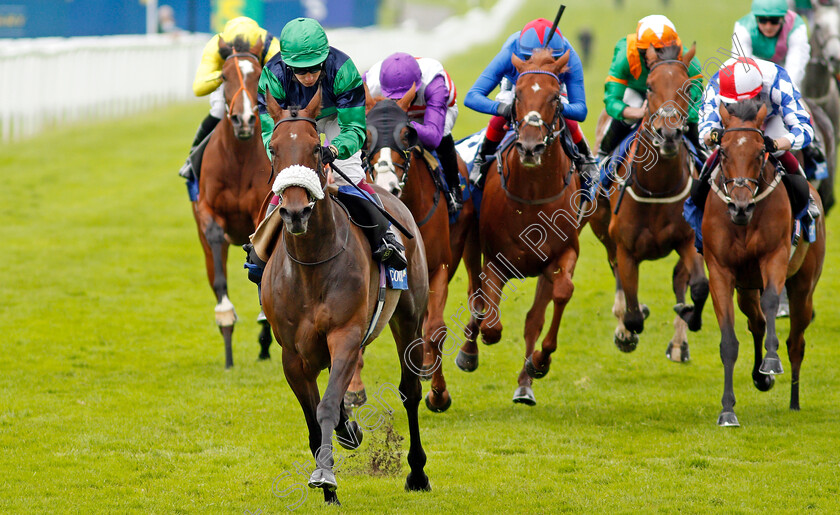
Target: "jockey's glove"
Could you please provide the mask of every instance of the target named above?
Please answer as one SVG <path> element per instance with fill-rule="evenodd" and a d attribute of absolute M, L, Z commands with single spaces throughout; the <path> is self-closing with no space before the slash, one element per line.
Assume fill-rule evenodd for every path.
<path fill-rule="evenodd" d="M 720 145 L 721 138 L 725 130 L 720 128 L 715 128 L 711 130 L 710 137 L 710 142 L 715 145 Z"/>
<path fill-rule="evenodd" d="M 512 114 L 512 104 L 503 102 L 498 105 L 497 111 L 497 115 L 509 120 Z"/>
<path fill-rule="evenodd" d="M 321 147 L 321 159 L 323 164 L 328 164 L 333 162 L 337 158 L 338 154 L 337 148 L 333 145 L 329 145 L 328 147 Z"/>
<path fill-rule="evenodd" d="M 764 140 L 765 148 L 767 152 L 774 152 L 778 150 L 778 145 L 776 141 L 772 138 L 768 136 L 764 135 Z"/>

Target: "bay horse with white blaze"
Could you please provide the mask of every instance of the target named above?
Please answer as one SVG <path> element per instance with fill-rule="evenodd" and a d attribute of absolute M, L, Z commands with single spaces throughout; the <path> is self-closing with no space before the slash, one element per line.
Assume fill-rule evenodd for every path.
<path fill-rule="evenodd" d="M 739 426 L 734 410 L 733 372 L 739 345 L 734 328 L 733 290 L 737 290 L 739 307 L 748 319 L 748 326 L 754 340 L 755 356 L 752 378 L 757 390 L 768 391 L 775 383 L 774 375 L 784 372 L 778 354 L 779 344 L 775 324 L 780 292 L 786 286 L 790 302 L 790 330 L 787 341 L 788 353 L 792 369 L 790 410 L 799 410 L 799 375 L 805 347 L 804 332 L 812 320 L 814 291 L 821 273 L 825 254 L 825 236 L 824 215 L 815 220 L 814 241 L 809 244 L 804 234 L 792 253 L 792 207 L 782 183 L 782 175 L 768 159 L 761 128 L 768 109 L 762 102 L 743 101 L 735 104 L 721 104 L 720 111 L 724 131 L 720 146 L 720 164 L 711 177 L 713 194 L 707 197 L 702 228 L 705 260 L 709 270 L 712 299 L 721 332 L 720 353 L 724 368 L 724 390 L 718 424 L 722 426 Z M 823 209 L 813 187 L 809 186 L 812 195 Z M 761 345 L 764 338 L 767 353 L 763 358 Z"/>
<path fill-rule="evenodd" d="M 427 458 L 420 442 L 418 408 L 422 392 L 419 378 L 409 362 L 422 363 L 422 324 L 428 301 L 428 278 L 422 238 L 407 209 L 392 195 L 380 191 L 380 196 L 387 210 L 415 235 L 415 239 L 406 240 L 408 290 L 387 290 L 378 322 L 367 340 L 362 341 L 374 316 L 379 290 L 380 265 L 372 259 L 369 243 L 361 229 L 352 223 L 346 209 L 331 195 L 322 193 L 327 189 L 327 173 L 320 159 L 321 142 L 315 121 L 321 107 L 320 89 L 304 110 L 283 110 L 272 96 L 266 93 L 267 109 L 275 123 L 270 143 L 273 168 L 278 174 L 273 190 L 282 198 L 276 211 L 283 220 L 282 234 L 277 239 L 262 278 L 262 301 L 266 316 L 281 347 L 284 373 L 303 410 L 309 432 L 309 444 L 317 466 L 309 480 L 309 486 L 323 488 L 325 502 L 338 504 L 331 438 L 335 431 L 343 448 L 354 449 L 360 444 L 362 433 L 357 422 L 349 423 L 343 400 L 360 355 L 359 349 L 369 341 L 373 341 L 389 321 L 396 343 L 401 366 L 400 390 L 408 417 L 410 446 L 407 458 L 411 469 L 406 481 L 406 490 L 430 490 L 429 481 L 423 469 Z M 320 398 L 317 377 L 324 368 L 329 368 L 329 379 L 324 397 Z M 421 345 L 411 345 L 420 339 Z"/>
<path fill-rule="evenodd" d="M 609 263 L 617 281 L 613 312 L 619 322 L 615 332 L 615 345 L 625 353 L 636 349 L 647 313 L 646 307 L 638 303 L 639 265 L 644 261 L 664 258 L 675 250 L 680 255 L 671 279 L 676 301 L 675 333 L 666 350 L 666 356 L 673 361 L 684 362 L 689 359 L 687 330 L 698 331 L 701 326 L 702 310 L 708 297 L 708 285 L 701 256 L 694 247 L 694 232 L 682 215 L 683 204 L 692 186 L 692 157 L 684 141 L 690 98 L 688 93 L 691 83 L 687 70 L 695 53 L 695 45 L 683 55 L 681 46 L 670 46 L 657 51 L 649 46 L 645 57 L 650 71 L 647 80 L 647 108 L 626 159 L 619 162 L 615 159 L 607 165 L 619 184 L 613 184 L 608 199 L 599 194 L 599 202 L 589 222 L 594 233 L 607 249 Z M 686 305 L 686 289 L 690 286 L 693 305 Z M 599 121 L 600 128 L 605 125 L 605 112 Z"/>
<path fill-rule="evenodd" d="M 480 281 L 478 274 L 480 259 L 476 243 L 465 249 L 468 238 L 475 235 L 475 214 L 471 198 L 465 202 L 454 224 L 450 225 L 449 214 L 445 201 L 441 203 L 441 197 L 448 190 L 439 186 L 440 179 L 433 176 L 436 171 L 427 159 L 429 155 L 418 143 L 415 129 L 410 125 L 407 113 L 415 94 L 414 86 L 398 101 L 380 97 L 375 99 L 368 97 L 368 154 L 376 184 L 398 196 L 411 212 L 423 238 L 428 266 L 430 292 L 429 307 L 423 329 L 427 345 L 424 351 L 425 360 L 421 369 L 426 377 L 431 373 L 431 388 L 425 399 L 427 408 L 435 412 L 445 411 L 452 404 L 443 373 L 442 348 L 447 336 L 447 327 L 444 321 L 444 310 L 448 294 L 448 286 L 464 254 L 473 264 L 467 267 L 470 283 L 469 293 L 473 292 Z M 460 174 L 467 177 L 466 166 L 459 157 Z M 355 388 L 359 391 L 360 377 L 354 377 Z"/>
<path fill-rule="evenodd" d="M 466 341 L 461 347 L 456 363 L 462 369 L 473 370 L 477 364 L 477 337 L 479 330 L 485 344 L 496 344 L 501 338 L 500 300 L 508 297 L 502 289 L 514 278 L 521 284 L 525 277 L 539 276 L 537 299 L 527 315 L 525 327 L 525 362 L 519 376 L 513 401 L 530 405 L 536 404 L 531 380 L 548 374 L 552 354 L 556 349 L 558 331 L 563 312 L 574 291 L 572 279 L 579 252 L 576 214 L 582 198 L 578 176 L 572 173 L 572 165 L 559 138 L 564 137 L 559 76 L 569 60 L 569 51 L 555 60 L 550 50 L 536 50 L 527 62 L 513 55 L 512 61 L 519 74 L 515 87 L 513 113 L 516 142 L 500 155 L 501 173 L 490 173 L 486 179 L 479 222 L 480 245 L 484 258 L 480 290 L 470 297 L 470 306 L 473 316 L 466 330 Z M 554 301 L 554 311 L 549 330 L 543 341 L 541 350 L 533 350 L 543 327 L 547 302 Z"/>
<path fill-rule="evenodd" d="M 230 244 L 241 245 L 248 242 L 260 220 L 262 203 L 270 191 L 271 168 L 260 136 L 260 121 L 256 113 L 257 87 L 261 70 L 259 56 L 262 51 L 263 43 L 261 39 L 251 48 L 238 37 L 231 48 L 219 39 L 219 53 L 225 60 L 222 70 L 223 83 L 227 113 L 212 134 L 204 152 L 200 171 L 198 200 L 193 203 L 193 211 L 205 257 L 206 270 L 210 284 L 216 296 L 215 318 L 224 340 L 226 369 L 233 366 L 232 335 L 237 318 L 234 307 L 228 296 L 227 279 L 227 253 Z M 269 359 L 270 327 L 263 321 L 259 340 L 261 347 L 260 359 Z"/>

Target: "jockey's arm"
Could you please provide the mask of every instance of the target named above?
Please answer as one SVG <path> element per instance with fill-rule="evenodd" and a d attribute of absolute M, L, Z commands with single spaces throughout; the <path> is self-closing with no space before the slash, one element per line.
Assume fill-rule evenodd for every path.
<path fill-rule="evenodd" d="M 810 115 L 803 103 L 800 92 L 792 83 L 790 77 L 784 68 L 776 65 L 777 75 L 771 90 L 771 98 L 773 102 L 777 103 L 779 115 L 781 116 L 788 133 L 776 139 L 787 139 L 790 144 L 789 150 L 799 150 L 809 145 L 814 137 L 814 130 L 810 121 Z"/>
<path fill-rule="evenodd" d="M 440 144 L 443 135 L 447 109 L 447 105 L 448 91 L 445 84 L 444 76 L 438 75 L 425 87 L 425 95 L 426 107 L 422 123 L 413 120 L 411 124 L 417 132 L 420 142 L 426 147 L 432 149 L 436 149 Z"/>
<path fill-rule="evenodd" d="M 568 119 L 580 122 L 584 121 L 587 115 L 587 111 L 583 73 L 583 68 L 579 56 L 569 44 L 570 54 L 567 70 L 561 74 L 561 79 L 566 86 L 569 104 L 564 105 L 563 116 Z"/>
<path fill-rule="evenodd" d="M 264 52 L 265 57 L 262 62 L 263 66 L 277 54 L 280 52 L 280 47 L 279 38 L 273 36 L 268 50 Z M 263 39 L 264 43 L 268 36 L 267 31 L 262 31 L 264 32 Z"/>
<path fill-rule="evenodd" d="M 338 150 L 338 159 L 347 159 L 360 150 L 366 137 L 365 98 L 365 91 L 361 76 L 352 61 L 348 59 L 342 65 L 338 71 L 333 85 L 337 112 L 337 120 L 340 132 L 330 143 Z"/>
<path fill-rule="evenodd" d="M 745 26 L 738 22 L 736 22 L 733 30 L 731 54 L 735 57 L 753 57 L 752 40 L 748 30 Z"/>
<path fill-rule="evenodd" d="M 703 102 L 700 106 L 699 137 L 703 140 L 707 147 L 711 147 L 710 135 L 712 130 L 722 128 L 719 112 L 719 102 L 717 97 L 718 89 L 718 73 L 714 74 L 705 90 L 703 97 Z"/>
<path fill-rule="evenodd" d="M 266 107 L 266 100 L 265 95 L 267 91 L 282 106 L 284 106 L 286 95 L 284 89 L 277 76 L 266 67 L 262 71 L 258 85 L 258 90 L 257 101 L 261 127 L 261 135 L 267 155 L 271 160 L 271 155 L 269 151 L 269 146 L 274 127 L 274 122 Z"/>
<path fill-rule="evenodd" d="M 802 24 L 791 32 L 788 37 L 788 49 L 785 61 L 785 68 L 789 75 L 794 85 L 799 88 L 805 75 L 806 67 L 810 58 L 810 47 L 806 25 Z"/>
<path fill-rule="evenodd" d="M 689 91 L 690 102 L 689 106 L 688 119 L 688 123 L 698 123 L 700 118 L 700 109 L 703 99 L 703 74 L 700 61 L 695 56 L 689 64 L 688 73 L 691 84 Z"/>
<path fill-rule="evenodd" d="M 628 86 L 628 80 L 632 77 L 626 57 L 626 41 L 623 39 L 615 46 L 613 58 L 604 87 L 604 102 L 606 111 L 609 116 L 624 122 L 629 117 L 625 117 L 625 109 L 630 109 L 629 115 L 633 115 L 633 108 L 630 108 L 623 100 L 625 92 Z"/>
<path fill-rule="evenodd" d="M 516 75 L 515 69 L 511 62 L 512 51 L 510 41 L 517 41 L 509 39 L 501 50 L 484 70 L 467 93 L 463 104 L 474 111 L 496 116 L 500 102 L 490 100 L 488 96 L 500 83 L 507 74 L 512 77 Z"/>
<path fill-rule="evenodd" d="M 211 38 L 203 49 L 201 59 L 193 83 L 193 91 L 196 96 L 205 96 L 216 90 L 223 81 L 221 77 L 221 71 L 224 61 L 219 54 L 219 36 L 218 34 Z"/>

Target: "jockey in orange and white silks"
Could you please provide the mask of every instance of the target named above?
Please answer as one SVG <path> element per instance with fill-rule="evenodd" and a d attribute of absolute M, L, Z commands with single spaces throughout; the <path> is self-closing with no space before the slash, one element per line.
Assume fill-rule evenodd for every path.
<path fill-rule="evenodd" d="M 252 19 L 244 16 L 232 19 L 227 22 L 222 32 L 213 36 L 204 47 L 199 65 L 193 83 L 194 94 L 199 97 L 209 95 L 210 111 L 199 127 L 194 138 L 192 149 L 199 145 L 209 135 L 224 116 L 226 111 L 224 93 L 221 86 L 223 81 L 222 72 L 224 61 L 219 52 L 219 40 L 231 46 L 239 38 L 247 42 L 252 47 L 260 38 L 263 42 L 263 51 L 258 57 L 262 67 L 280 50 L 280 44 L 278 39 L 261 27 Z M 179 173 L 187 179 L 193 176 L 189 157 Z"/>
<path fill-rule="evenodd" d="M 735 56 L 752 57 L 773 62 L 785 69 L 796 87 L 800 87 L 805 74 L 805 69 L 810 57 L 810 47 L 808 36 L 807 24 L 795 11 L 788 9 L 788 0 L 753 0 L 751 12 L 738 20 L 734 25 L 732 52 Z"/>
<path fill-rule="evenodd" d="M 444 171 L 450 194 L 447 200 L 450 213 L 456 212 L 461 206 L 461 194 L 458 163 L 454 140 L 451 133 L 458 115 L 458 106 L 456 102 L 456 87 L 440 62 L 428 57 L 414 57 L 405 53 L 397 52 L 374 64 L 363 76 L 372 97 L 382 96 L 396 100 L 401 99 L 414 85 L 415 96 L 408 110 L 408 115 L 421 143 L 430 150 L 436 150 Z"/>

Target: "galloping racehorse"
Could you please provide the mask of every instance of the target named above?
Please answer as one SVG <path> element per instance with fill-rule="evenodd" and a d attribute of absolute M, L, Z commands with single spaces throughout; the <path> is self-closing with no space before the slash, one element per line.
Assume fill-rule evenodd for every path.
<path fill-rule="evenodd" d="M 284 110 L 270 94 L 266 94 L 267 108 L 275 124 L 270 143 L 273 168 L 279 173 L 273 189 L 282 197 L 277 211 L 283 222 L 282 234 L 278 237 L 264 272 L 262 282 L 262 300 L 266 316 L 281 347 L 284 373 L 303 410 L 309 432 L 309 444 L 317 466 L 309 480 L 309 487 L 323 487 L 325 502 L 338 504 L 331 439 L 334 430 L 343 448 L 354 449 L 360 444 L 362 434 L 357 422 L 350 423 L 342 401 L 356 367 L 360 348 L 376 309 L 380 282 L 380 265 L 372 259 L 369 244 L 362 231 L 352 223 L 344 207 L 330 195 L 324 195 L 327 185 L 327 173 L 320 161 L 321 143 L 315 120 L 320 110 L 321 94 L 319 90 L 304 111 Z M 423 470 L 426 460 L 419 433 L 418 408 L 422 392 L 419 377 L 411 363 L 422 364 L 422 324 L 428 301 L 428 278 L 422 240 L 408 210 L 392 194 L 379 193 L 386 208 L 417 238 L 405 241 L 409 289 L 403 291 L 387 290 L 377 324 L 366 341 L 373 341 L 389 321 L 396 342 L 401 365 L 400 390 L 408 417 L 410 440 L 408 460 L 411 470 L 406 481 L 406 490 L 430 490 L 429 481 Z M 322 400 L 316 378 L 324 368 L 329 368 L 329 381 Z"/>
<path fill-rule="evenodd" d="M 465 370 L 473 370 L 477 364 L 477 333 L 479 329 L 485 344 L 494 344 L 501 340 L 500 300 L 507 297 L 503 289 L 508 281 L 515 279 L 521 284 L 525 277 L 539 276 L 545 280 L 538 284 L 537 301 L 528 313 L 525 326 L 526 360 L 518 378 L 519 385 L 514 394 L 513 401 L 532 405 L 536 403 L 532 388 L 532 378 L 541 378 L 548 373 L 552 355 L 557 345 L 557 334 L 563 311 L 574 290 L 572 279 L 579 251 L 576 214 L 581 200 L 578 176 L 571 173 L 571 163 L 558 137 L 564 137 L 559 78 L 569 58 L 568 51 L 556 60 L 548 50 L 537 50 L 525 63 L 514 55 L 511 60 L 520 74 L 515 87 L 516 95 L 513 111 L 516 143 L 501 154 L 501 174 L 489 173 L 484 190 L 479 225 L 480 243 L 484 259 L 481 288 L 470 299 L 472 318 L 466 332 L 467 341 L 462 345 L 456 363 Z M 554 314 L 541 350 L 534 350 L 535 343 L 541 332 L 545 317 L 546 299 L 554 299 Z"/>
<path fill-rule="evenodd" d="M 448 284 L 454 275 L 463 254 L 474 264 L 467 266 L 470 282 L 469 293 L 473 292 L 480 281 L 478 274 L 480 259 L 476 244 L 465 249 L 467 238 L 476 231 L 474 209 L 471 199 L 465 202 L 456 222 L 450 226 L 449 214 L 442 196 L 439 180 L 417 143 L 416 131 L 409 125 L 407 113 L 415 94 L 414 87 L 399 101 L 384 98 L 368 99 L 369 156 L 376 184 L 398 196 L 411 212 L 423 236 L 428 267 L 430 292 L 429 309 L 424 325 L 424 332 L 428 345 L 425 351 L 424 372 L 432 372 L 430 393 L 425 397 L 426 407 L 435 412 L 445 411 L 452 404 L 442 369 L 441 347 L 446 339 L 447 330 L 443 314 L 448 294 Z M 466 177 L 466 166 L 459 159 L 460 173 Z"/>
<path fill-rule="evenodd" d="M 806 68 L 806 73 L 802 83 L 802 95 L 806 98 L 814 120 L 815 130 L 819 131 L 824 145 L 829 177 L 820 181 L 817 188 L 827 214 L 835 202 L 833 189 L 836 170 L 836 147 L 840 140 L 840 91 L 835 77 L 840 73 L 840 8 L 836 0 L 829 5 L 814 1 L 813 18 L 814 23 L 810 38 L 811 58 Z M 823 111 L 830 124 L 823 120 Z M 814 104 L 821 109 L 814 109 Z"/>
<path fill-rule="evenodd" d="M 206 270 L 210 284 L 216 295 L 215 317 L 224 340 L 226 368 L 233 366 L 232 335 L 237 316 L 227 290 L 227 252 L 230 244 L 240 245 L 247 243 L 259 222 L 262 203 L 270 191 L 271 166 L 260 138 L 260 123 L 256 111 L 257 87 L 261 69 L 259 58 L 263 43 L 260 39 L 252 49 L 240 39 L 235 40 L 232 48 L 219 39 L 219 53 L 225 60 L 222 70 L 227 113 L 211 136 L 203 156 L 200 175 L 198 200 L 193 203 L 193 211 L 205 257 Z M 270 328 L 264 321 L 259 340 L 262 349 L 260 359 L 269 359 Z"/>
<path fill-rule="evenodd" d="M 792 208 L 775 167 L 769 162 L 760 128 L 767 113 L 766 105 L 735 103 L 732 114 L 722 103 L 720 111 L 724 132 L 720 145 L 721 165 L 712 175 L 712 194 L 707 198 L 702 229 L 705 259 L 709 270 L 711 293 L 721 333 L 720 353 L 724 368 L 724 391 L 718 424 L 722 426 L 739 426 L 738 420 L 734 412 L 733 372 L 739 345 L 734 328 L 733 290 L 737 290 L 739 307 L 748 319 L 748 327 L 754 338 L 755 359 L 752 377 L 756 388 L 766 392 L 775 384 L 774 375 L 784 372 L 778 354 L 775 320 L 781 289 L 786 285 L 790 303 L 790 330 L 787 343 L 792 370 L 790 409 L 799 411 L 799 374 L 805 347 L 804 332 L 811 321 L 813 311 L 812 296 L 821 273 L 825 252 L 825 228 L 823 215 L 816 219 L 814 241 L 809 244 L 803 234 L 795 251 L 791 253 L 792 223 Z M 766 331 L 766 356 L 762 359 L 761 343 Z"/>
<path fill-rule="evenodd" d="M 646 58 L 650 73 L 647 80 L 647 110 L 626 160 L 608 163 L 619 183 L 614 185 L 607 201 L 602 197 L 590 221 L 593 231 L 606 248 L 610 265 L 616 278 L 616 293 L 613 311 L 619 322 L 615 332 L 615 344 L 624 352 L 635 351 L 647 312 L 638 302 L 639 266 L 642 261 L 661 259 L 676 250 L 680 257 L 674 269 L 673 288 L 676 297 L 678 314 L 674 321 L 675 333 L 665 353 L 673 361 L 688 361 L 687 329 L 700 330 L 702 310 L 708 296 L 708 282 L 705 276 L 702 258 L 694 247 L 694 232 L 682 216 L 683 202 L 689 193 L 692 182 L 692 158 L 683 140 L 683 134 L 689 108 L 688 90 L 690 85 L 688 67 L 695 53 L 695 46 L 681 56 L 682 47 L 672 46 L 656 52 L 652 46 L 647 49 Z M 686 306 L 686 289 L 689 285 L 694 306 Z M 606 119 L 605 112 L 599 121 L 600 127 Z"/>

